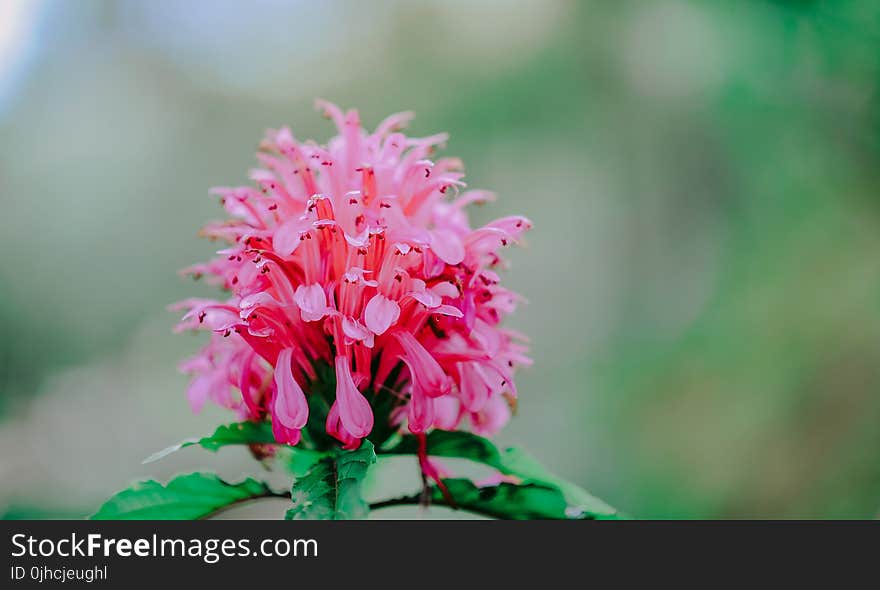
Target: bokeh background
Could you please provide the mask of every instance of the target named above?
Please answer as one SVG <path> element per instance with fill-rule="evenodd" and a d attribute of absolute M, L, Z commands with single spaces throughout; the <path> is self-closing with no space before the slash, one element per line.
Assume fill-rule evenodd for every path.
<path fill-rule="evenodd" d="M 526 248 L 510 251 L 514 269 L 503 278 L 530 300 L 511 323 L 533 337 L 535 366 L 519 375 L 520 412 L 499 439 L 524 446 L 555 470 L 637 517 L 876 517 L 880 507 L 880 9 L 875 0 L 588 1 L 504 0 L 413 2 L 0 0 L 0 512 L 7 517 L 83 517 L 132 479 L 203 467 L 234 475 L 251 466 L 244 451 L 182 452 L 159 463 L 141 465 L 142 458 L 181 438 L 206 432 L 229 417 L 215 408 L 192 417 L 175 364 L 203 340 L 172 335 L 167 303 L 207 290 L 177 277 L 176 269 L 208 257 L 216 246 L 196 238 L 198 227 L 223 213 L 208 187 L 244 183 L 263 129 L 288 123 L 300 137 L 328 138 L 333 128 L 311 108 L 315 96 L 359 108 L 368 127 L 393 111 L 415 109 L 414 135 L 450 131 L 449 153 L 465 158 L 470 186 L 496 190 L 500 200 L 473 213 L 478 221 L 519 212 L 535 220 Z"/>

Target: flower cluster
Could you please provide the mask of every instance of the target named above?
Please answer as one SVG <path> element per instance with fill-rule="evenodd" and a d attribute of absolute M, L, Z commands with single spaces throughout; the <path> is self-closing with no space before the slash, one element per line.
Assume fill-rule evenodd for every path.
<path fill-rule="evenodd" d="M 250 173 L 254 186 L 215 189 L 231 219 L 204 227 L 204 235 L 228 242 L 215 259 L 183 271 L 217 284 L 230 294 L 227 300 L 189 299 L 175 306 L 186 312 L 177 329 L 209 329 L 211 341 L 181 368 L 194 376 L 187 394 L 195 412 L 209 399 L 239 412 L 244 419 L 262 420 L 270 416 L 276 440 L 293 445 L 317 426 L 348 448 L 354 448 L 382 422 L 383 429 L 403 427 L 418 435 L 431 428 L 458 429 L 465 420 L 476 433 L 491 434 L 508 421 L 516 395 L 513 371 L 528 362 L 524 337 L 499 326 L 504 316 L 514 309 L 519 297 L 499 284 L 500 248 L 517 241 L 531 225 L 524 217 L 506 217 L 472 230 L 464 208 L 493 198 L 489 192 L 463 190 L 461 162 L 454 158 L 429 159 L 446 134 L 414 139 L 398 132 L 413 115 L 407 112 L 387 117 L 372 134 L 361 128 L 358 112 L 319 101 L 318 106 L 336 124 L 339 134 L 325 146 L 297 140 L 287 127 L 268 131 L 256 155 L 262 167 Z"/>

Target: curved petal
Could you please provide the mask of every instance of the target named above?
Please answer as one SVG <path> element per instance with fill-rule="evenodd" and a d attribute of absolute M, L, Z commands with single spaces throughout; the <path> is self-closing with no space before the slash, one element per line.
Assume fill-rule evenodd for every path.
<path fill-rule="evenodd" d="M 273 248 L 280 256 L 290 256 L 297 248 L 301 242 L 302 231 L 307 228 L 304 222 L 296 216 L 286 221 L 277 227 L 273 235 Z"/>
<path fill-rule="evenodd" d="M 407 407 L 408 428 L 413 434 L 417 434 L 425 432 L 433 426 L 435 412 L 434 409 L 434 399 L 430 398 L 425 392 L 417 379 L 413 379 L 411 395 Z M 413 368 L 409 361 L 403 360 L 409 367 L 412 374 Z"/>
<path fill-rule="evenodd" d="M 410 332 L 396 331 L 394 335 L 405 352 L 405 359 L 412 375 L 413 381 L 417 381 L 425 394 L 431 397 L 438 397 L 449 393 L 451 386 L 451 380 L 436 360 Z"/>
<path fill-rule="evenodd" d="M 336 439 L 343 443 L 343 448 L 347 450 L 352 450 L 358 448 L 360 444 L 360 439 L 352 435 L 345 429 L 340 420 L 339 407 L 338 402 L 334 401 L 328 414 L 325 426 L 327 433 Z"/>
<path fill-rule="evenodd" d="M 452 231 L 447 229 L 438 229 L 431 232 L 431 237 L 430 246 L 432 251 L 444 262 L 450 265 L 456 265 L 462 262 L 465 256 L 465 250 L 464 245 L 459 236 Z"/>
<path fill-rule="evenodd" d="M 356 341 L 361 341 L 367 348 L 372 348 L 374 344 L 374 334 L 363 325 L 355 319 L 347 316 L 342 316 L 342 324 L 343 332 L 346 337 L 346 344 L 350 344 Z"/>
<path fill-rule="evenodd" d="M 191 408 L 194 413 L 198 414 L 204 406 L 205 402 L 209 399 L 211 390 L 216 384 L 213 374 L 204 374 L 193 379 L 187 390 L 187 397 Z"/>
<path fill-rule="evenodd" d="M 297 430 L 304 427 L 308 419 L 309 410 L 305 395 L 300 386 L 293 377 L 291 365 L 292 355 L 292 349 L 286 348 L 279 353 L 274 373 L 274 379 L 276 391 L 272 409 L 273 419 L 288 428 Z"/>
<path fill-rule="evenodd" d="M 434 313 L 457 318 L 463 318 L 464 316 L 461 310 L 453 306 L 449 305 L 441 305 L 435 309 L 431 310 Z"/>
<path fill-rule="evenodd" d="M 461 395 L 461 403 L 468 411 L 475 412 L 481 410 L 488 400 L 490 392 L 486 377 L 478 363 L 472 362 L 458 363 L 460 378 L 459 388 Z"/>
<path fill-rule="evenodd" d="M 502 396 L 493 396 L 484 406 L 480 412 L 470 413 L 470 421 L 472 426 L 473 432 L 482 436 L 491 436 L 498 432 L 504 424 L 506 424 L 510 418 L 510 409 L 506 402 Z"/>
<path fill-rule="evenodd" d="M 351 435 L 357 438 L 363 438 L 371 432 L 374 422 L 372 410 L 368 401 L 358 390 L 354 384 L 350 369 L 350 360 L 343 356 L 336 356 L 335 363 L 337 380 L 336 393 L 336 401 L 339 407 L 339 414 L 342 425 Z"/>
<path fill-rule="evenodd" d="M 294 294 L 294 300 L 300 309 L 302 319 L 307 322 L 320 320 L 327 315 L 328 310 L 327 297 L 326 293 L 320 284 L 316 283 L 309 285 L 300 285 L 296 290 Z"/>
<path fill-rule="evenodd" d="M 400 315 L 400 308 L 397 302 L 390 299 L 379 293 L 369 301 L 364 311 L 364 320 L 367 326 L 374 334 L 379 335 L 383 334 L 392 325 L 397 321 Z"/>
<path fill-rule="evenodd" d="M 426 431 L 433 426 L 434 418 L 434 399 L 430 398 L 414 387 L 412 395 L 408 405 L 408 428 L 413 434 L 418 434 Z"/>
<path fill-rule="evenodd" d="M 297 429 L 289 429 L 275 419 L 272 423 L 272 427 L 273 435 L 277 441 L 292 446 L 298 444 L 301 438 L 301 432 Z"/>
<path fill-rule="evenodd" d="M 434 427 L 444 430 L 453 430 L 457 428 L 461 420 L 462 414 L 462 406 L 458 399 L 450 395 L 434 398 L 434 410 L 435 414 L 434 421 Z"/>

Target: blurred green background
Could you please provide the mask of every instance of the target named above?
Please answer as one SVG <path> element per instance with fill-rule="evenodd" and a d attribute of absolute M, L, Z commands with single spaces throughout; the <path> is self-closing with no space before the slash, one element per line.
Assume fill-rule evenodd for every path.
<path fill-rule="evenodd" d="M 447 154 L 464 157 L 470 186 L 496 190 L 500 200 L 473 213 L 477 221 L 522 212 L 537 224 L 503 279 L 529 299 L 510 324 L 532 335 L 535 366 L 519 374 L 520 412 L 499 438 L 525 447 L 555 470 L 637 517 L 876 517 L 880 511 L 880 8 L 875 0 L 686 2 L 662 1 L 233 2 L 0 0 L 0 433 L 0 512 L 9 517 L 83 516 L 132 479 L 203 467 L 234 475 L 252 467 L 244 452 L 181 453 L 158 464 L 140 465 L 141 458 L 183 437 L 204 433 L 230 416 L 216 408 L 192 417 L 175 363 L 197 348 L 203 337 L 173 336 L 166 303 L 211 290 L 177 278 L 176 269 L 208 257 L 216 246 L 195 237 L 200 225 L 223 214 L 208 187 L 244 183 L 263 129 L 288 123 L 298 136 L 327 140 L 333 129 L 311 107 L 317 95 L 359 109 L 370 128 L 388 113 L 412 108 L 418 114 L 411 133 L 451 132 Z"/>

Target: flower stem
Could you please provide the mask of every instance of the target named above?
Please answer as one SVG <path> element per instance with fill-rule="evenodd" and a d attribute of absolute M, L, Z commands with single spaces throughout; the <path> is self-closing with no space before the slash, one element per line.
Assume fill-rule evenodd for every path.
<path fill-rule="evenodd" d="M 409 496 L 403 496 L 380 501 L 370 504 L 370 511 L 400 506 L 423 505 L 422 498 L 422 493 Z M 493 519 L 500 519 L 498 515 L 485 511 L 470 507 L 465 507 L 455 504 L 451 504 L 444 500 L 434 499 L 432 505 L 442 506 L 454 510 L 460 510 Z"/>

